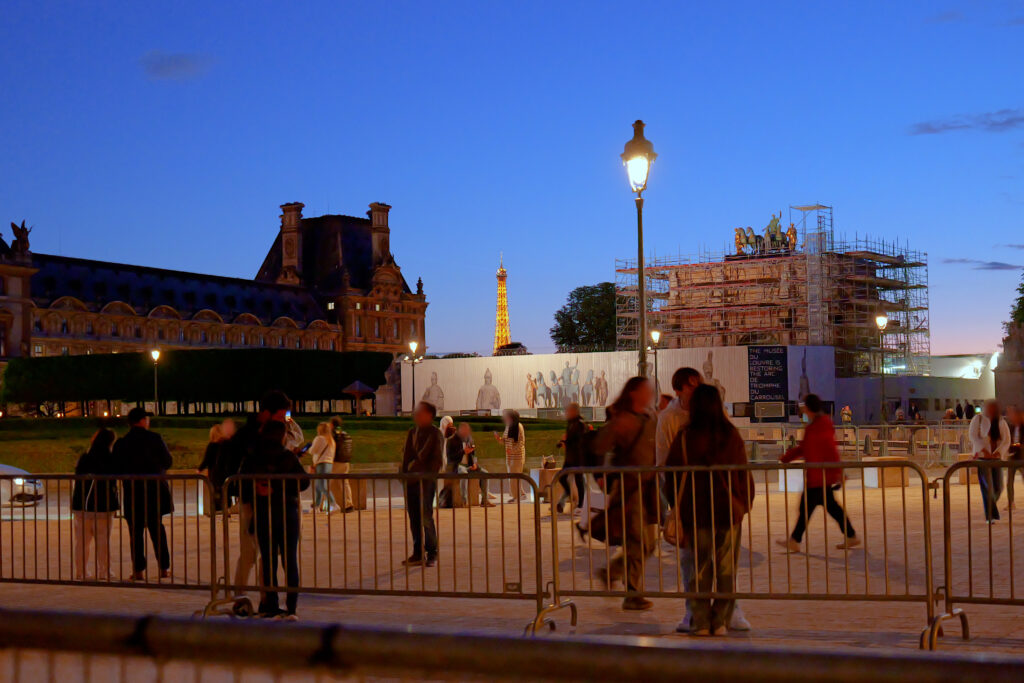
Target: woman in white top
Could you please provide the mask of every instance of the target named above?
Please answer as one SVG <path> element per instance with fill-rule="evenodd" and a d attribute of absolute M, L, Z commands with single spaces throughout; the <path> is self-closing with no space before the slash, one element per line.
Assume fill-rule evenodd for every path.
<path fill-rule="evenodd" d="M 313 460 L 313 469 L 315 474 L 331 474 L 335 457 L 336 446 L 330 423 L 324 422 L 317 425 L 317 435 L 312 443 L 310 450 Z M 314 482 L 314 492 L 313 511 L 318 509 L 328 512 L 333 512 L 339 509 L 330 490 L 330 480 L 323 478 L 316 478 Z"/>
<path fill-rule="evenodd" d="M 969 429 L 969 436 L 974 452 L 975 459 L 986 461 L 1001 461 L 1007 459 L 1011 443 L 1011 437 L 1008 424 L 1002 417 L 999 403 L 993 399 L 985 403 L 983 409 L 973 416 Z M 997 504 L 1004 487 L 1003 472 L 1001 467 L 979 467 L 979 483 L 987 522 L 991 524 L 1000 518 Z"/>
<path fill-rule="evenodd" d="M 501 435 L 495 432 L 495 438 L 504 444 L 506 459 L 506 468 L 508 473 L 520 473 L 524 470 L 525 456 L 525 428 L 521 425 L 519 414 L 513 410 L 507 410 L 502 414 L 505 427 Z M 526 492 L 522 492 L 519 479 L 514 479 L 509 482 L 512 501 L 517 501 L 526 497 Z"/>

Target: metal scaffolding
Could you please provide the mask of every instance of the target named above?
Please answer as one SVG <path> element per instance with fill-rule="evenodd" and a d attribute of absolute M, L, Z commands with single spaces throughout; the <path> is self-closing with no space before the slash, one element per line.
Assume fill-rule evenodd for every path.
<path fill-rule="evenodd" d="M 828 345 L 836 347 L 836 368 L 841 377 L 879 373 L 884 366 L 886 374 L 927 374 L 930 349 L 927 255 L 906 245 L 865 237 L 836 241 L 833 231 L 831 206 L 790 207 L 802 212 L 799 229 L 801 238 L 795 249 L 786 248 L 756 253 L 707 253 L 692 257 L 651 257 L 646 264 L 649 326 L 661 330 L 661 348 L 682 348 L 755 344 Z M 636 349 L 638 321 L 636 258 L 616 260 L 617 344 L 620 349 Z M 884 311 L 890 320 L 884 334 L 879 334 L 874 317 Z M 808 221 L 808 214 L 817 214 L 815 221 Z"/>

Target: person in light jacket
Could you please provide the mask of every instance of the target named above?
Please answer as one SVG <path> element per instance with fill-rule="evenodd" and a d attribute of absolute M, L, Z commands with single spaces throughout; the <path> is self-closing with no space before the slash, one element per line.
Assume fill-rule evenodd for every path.
<path fill-rule="evenodd" d="M 994 400 L 988 400 L 980 412 L 973 415 L 969 428 L 969 436 L 976 460 L 985 461 L 1002 461 L 1007 460 L 1012 442 L 1009 426 L 1002 417 L 999 403 Z M 979 467 L 979 483 L 986 520 L 990 524 L 1000 519 L 997 503 L 1002 493 L 1004 484 L 1002 467 Z"/>
<path fill-rule="evenodd" d="M 322 475 L 330 474 L 333 470 L 333 466 L 335 458 L 336 446 L 331 425 L 327 422 L 320 422 L 317 427 L 317 435 L 314 439 L 309 450 L 312 457 L 313 474 Z M 314 483 L 314 499 L 311 510 L 331 513 L 339 509 L 330 490 L 330 480 L 325 478 L 315 478 Z"/>

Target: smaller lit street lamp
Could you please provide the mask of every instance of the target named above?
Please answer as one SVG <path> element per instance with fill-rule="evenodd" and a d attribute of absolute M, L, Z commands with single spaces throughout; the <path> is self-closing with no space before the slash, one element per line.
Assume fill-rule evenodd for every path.
<path fill-rule="evenodd" d="M 884 332 L 888 324 L 888 316 L 884 313 L 880 313 L 875 318 L 875 322 L 879 332 L 880 363 L 881 405 L 881 420 L 883 424 L 887 424 L 887 407 L 885 391 L 885 357 Z"/>
<path fill-rule="evenodd" d="M 652 329 L 650 332 L 650 337 L 652 342 L 651 349 L 654 356 L 655 393 L 660 397 L 660 386 L 658 374 L 658 346 L 661 335 L 661 331 L 657 329 Z"/>
<path fill-rule="evenodd" d="M 410 355 L 404 357 L 403 362 L 409 363 L 411 367 L 411 409 L 415 409 L 416 402 L 415 375 L 415 369 L 417 364 L 423 361 L 423 356 L 416 357 L 416 352 L 419 346 L 417 341 L 414 340 L 409 342 Z"/>
<path fill-rule="evenodd" d="M 150 353 L 153 360 L 154 368 L 153 374 L 154 390 L 154 413 L 159 414 L 158 381 L 158 365 L 161 352 L 157 349 L 153 349 Z"/>
<path fill-rule="evenodd" d="M 644 258 L 642 213 L 643 203 L 642 193 L 646 188 L 650 166 L 657 157 L 653 150 L 653 144 L 645 138 L 643 133 L 645 125 L 641 119 L 633 123 L 634 135 L 625 145 L 621 158 L 626 168 L 631 189 L 636 195 L 635 200 L 637 211 L 638 271 L 638 376 L 647 377 L 646 342 L 647 336 L 645 267 Z"/>

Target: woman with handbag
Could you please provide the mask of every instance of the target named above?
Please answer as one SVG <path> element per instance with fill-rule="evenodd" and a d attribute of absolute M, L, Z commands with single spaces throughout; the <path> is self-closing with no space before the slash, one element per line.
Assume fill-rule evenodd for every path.
<path fill-rule="evenodd" d="M 76 479 L 73 488 L 71 501 L 74 535 L 73 552 L 74 580 L 83 580 L 90 577 L 90 566 L 95 569 L 94 580 L 107 581 L 109 576 L 109 539 L 113 516 L 119 505 L 117 481 L 113 479 L 91 479 L 86 475 L 112 475 L 117 473 L 117 468 L 113 465 L 111 450 L 116 437 L 112 430 L 103 427 L 94 434 L 88 451 L 81 456 L 75 468 Z M 91 543 L 94 547 L 94 563 L 87 563 L 88 548 Z"/>
<path fill-rule="evenodd" d="M 592 537 L 618 547 L 608 566 L 597 571 L 609 588 L 616 580 L 625 579 L 627 594 L 623 601 L 623 610 L 648 610 L 654 605 L 642 596 L 645 559 L 654 549 L 658 540 L 658 529 L 660 513 L 655 472 L 611 474 L 605 475 L 606 509 L 590 522 L 589 531 Z M 599 453 L 611 453 L 607 464 L 613 467 L 653 467 L 655 463 L 655 434 L 657 421 L 651 410 L 654 394 L 652 384 L 646 377 L 634 377 L 627 381 L 620 395 L 608 409 L 610 417 L 594 438 L 594 449 Z"/>

